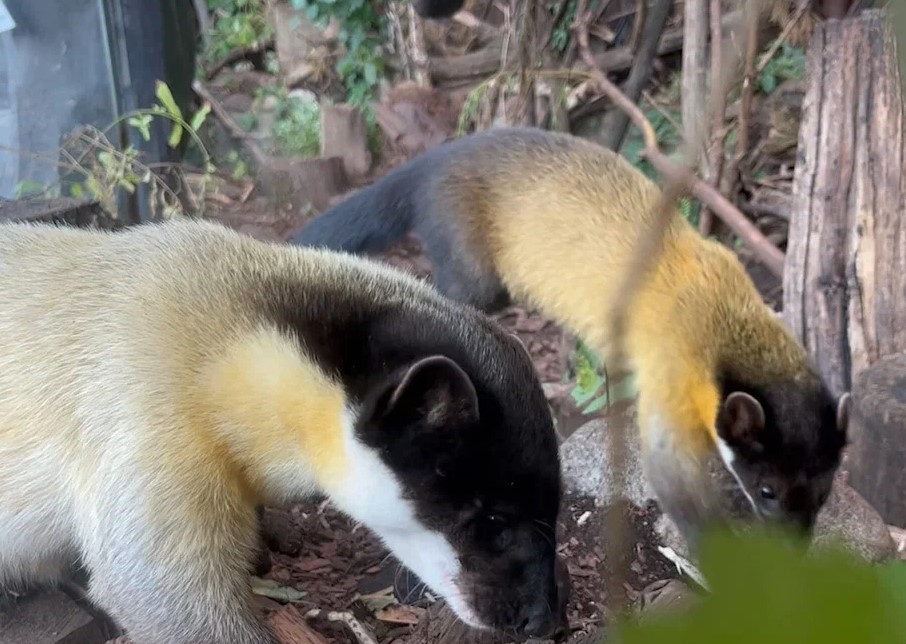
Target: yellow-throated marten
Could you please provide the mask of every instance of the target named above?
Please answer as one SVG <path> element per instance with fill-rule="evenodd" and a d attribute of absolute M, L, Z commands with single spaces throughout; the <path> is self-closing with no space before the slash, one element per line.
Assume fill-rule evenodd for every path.
<path fill-rule="evenodd" d="M 560 486 L 556 438 L 544 395 L 532 364 L 519 342 L 472 308 L 449 301 L 413 278 L 361 258 L 260 242 L 213 224 L 181 221 L 111 233 L 21 224 L 0 227 L 0 586 L 53 580 L 75 559 L 88 568 L 90 597 L 122 624 L 135 644 L 263 644 L 275 641 L 254 612 L 248 567 L 257 542 L 255 507 L 322 491 L 350 516 L 374 530 L 395 554 L 472 625 L 543 636 L 558 624 L 554 537 Z"/>
<path fill-rule="evenodd" d="M 701 487 L 702 457 L 717 450 L 756 510 L 761 516 L 789 520 L 809 532 L 828 494 L 846 436 L 848 395 L 836 402 L 810 364 L 806 354 L 762 300 L 735 255 L 717 243 L 705 240 L 676 212 L 667 232 L 663 254 L 631 302 L 627 315 L 626 352 L 639 389 L 639 419 L 646 472 L 660 502 L 693 545 L 706 521 L 717 518 L 710 491 Z M 505 304 L 511 296 L 524 298 L 563 322 L 607 357 L 611 331 L 608 314 L 641 231 L 657 212 L 660 192 L 656 185 L 615 153 L 579 138 L 532 128 L 501 128 L 447 142 L 421 155 L 322 214 L 296 237 L 297 243 L 353 252 L 379 250 L 411 230 L 419 235 L 434 265 L 437 288 L 446 295 L 490 312 Z"/>

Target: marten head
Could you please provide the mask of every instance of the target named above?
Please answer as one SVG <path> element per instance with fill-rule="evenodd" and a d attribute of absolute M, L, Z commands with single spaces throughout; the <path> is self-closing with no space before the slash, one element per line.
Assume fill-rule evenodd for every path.
<path fill-rule="evenodd" d="M 747 497 L 756 515 L 765 521 L 796 529 L 805 536 L 810 536 L 818 513 L 828 498 L 846 439 L 850 405 L 849 393 L 836 399 L 816 377 L 812 376 L 804 381 L 778 382 L 769 386 L 754 387 L 732 382 L 725 382 L 725 396 L 717 418 L 718 446 L 722 459 Z"/>
<path fill-rule="evenodd" d="M 339 508 L 374 531 L 402 563 L 446 601 L 463 621 L 474 627 L 543 638 L 563 623 L 565 587 L 558 581 L 555 532 L 561 493 L 558 446 L 550 410 L 532 361 L 520 343 L 487 318 L 467 307 L 444 302 L 431 290 L 429 304 L 397 304 L 378 311 L 339 315 L 340 297 L 324 298 L 325 306 L 315 311 L 315 296 L 289 323 L 304 343 L 306 352 L 341 381 L 348 398 L 342 471 L 319 483 Z"/>

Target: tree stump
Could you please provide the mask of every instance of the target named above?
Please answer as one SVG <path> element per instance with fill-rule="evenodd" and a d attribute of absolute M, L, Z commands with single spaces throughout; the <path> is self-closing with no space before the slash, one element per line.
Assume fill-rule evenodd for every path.
<path fill-rule="evenodd" d="M 861 373 L 856 379 L 853 386 L 854 405 L 851 423 L 849 457 L 850 485 L 864 496 L 879 512 L 887 523 L 906 528 L 906 461 L 906 352 L 882 359 Z"/>
<path fill-rule="evenodd" d="M 784 318 L 804 345 L 836 394 L 850 389 L 854 377 L 882 357 L 906 350 L 906 226 L 901 224 L 906 206 L 906 142 L 904 135 L 904 107 L 894 38 L 884 11 L 872 10 L 844 20 L 830 20 L 817 26 L 808 51 L 808 88 L 805 96 L 794 185 L 796 207 L 790 225 L 784 286 Z M 871 500 L 871 491 L 861 490 Z"/>

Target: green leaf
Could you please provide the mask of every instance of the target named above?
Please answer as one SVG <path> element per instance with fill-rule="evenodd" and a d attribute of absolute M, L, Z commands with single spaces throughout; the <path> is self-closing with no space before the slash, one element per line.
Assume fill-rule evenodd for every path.
<path fill-rule="evenodd" d="M 846 644 L 861 643 L 898 644 L 906 642 L 903 605 L 906 600 L 901 562 L 896 564 L 900 571 L 892 572 L 863 563 L 842 552 L 805 553 L 802 544 L 791 545 L 791 537 L 753 533 L 744 536 L 708 535 L 702 545 L 701 568 L 712 589 L 697 605 L 682 613 L 666 613 L 637 624 L 622 624 L 619 640 L 622 644 L 704 644 L 728 642 L 735 644 Z"/>
<path fill-rule="evenodd" d="M 135 128 L 146 142 L 150 140 L 150 127 L 153 117 L 151 114 L 144 113 L 129 118 L 126 123 Z"/>
<path fill-rule="evenodd" d="M 365 81 L 370 85 L 376 84 L 377 80 L 377 68 L 373 61 L 365 64 L 363 69 Z"/>
<path fill-rule="evenodd" d="M 582 412 L 585 415 L 593 414 L 599 411 L 609 404 L 608 398 L 606 394 L 599 397 L 589 404 Z"/>
<path fill-rule="evenodd" d="M 169 115 L 174 118 L 181 120 L 182 118 L 182 114 L 172 95 L 170 88 L 166 83 L 158 80 L 156 83 L 156 88 L 155 92 L 156 96 Z"/>
<path fill-rule="evenodd" d="M 168 145 L 172 148 L 176 148 L 179 144 L 182 138 L 183 132 L 183 128 L 180 122 L 182 119 L 182 113 L 175 101 L 168 85 L 161 81 L 157 81 L 156 86 L 156 96 L 163 106 L 167 113 L 174 121 L 168 141 Z"/>
<path fill-rule="evenodd" d="M 190 126 L 193 131 L 198 131 L 204 123 L 211 110 L 211 107 L 209 103 L 205 102 L 195 113 L 191 121 Z"/>

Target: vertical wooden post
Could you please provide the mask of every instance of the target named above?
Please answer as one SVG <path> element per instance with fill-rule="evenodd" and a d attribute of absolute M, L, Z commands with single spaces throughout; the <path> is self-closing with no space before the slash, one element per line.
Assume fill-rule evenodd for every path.
<path fill-rule="evenodd" d="M 904 126 L 904 101 L 894 36 L 885 13 L 876 9 L 845 20 L 829 20 L 815 29 L 808 56 L 809 85 L 804 101 L 794 191 L 797 206 L 791 219 L 784 285 L 784 317 L 806 347 L 836 394 L 853 389 L 854 407 L 849 430 L 850 447 L 847 463 L 852 487 L 878 509 L 887 522 L 906 526 L 906 471 L 902 460 L 906 450 L 906 293 L 906 130 Z"/>
<path fill-rule="evenodd" d="M 894 39 L 884 12 L 872 9 L 850 19 L 828 21 L 817 27 L 809 48 L 808 67 L 809 86 L 804 101 L 794 191 L 797 206 L 791 221 L 784 286 L 784 317 L 814 358 L 822 374 L 837 393 L 849 390 L 854 376 L 882 357 L 906 350 L 906 138 L 904 134 L 904 107 Z"/>

